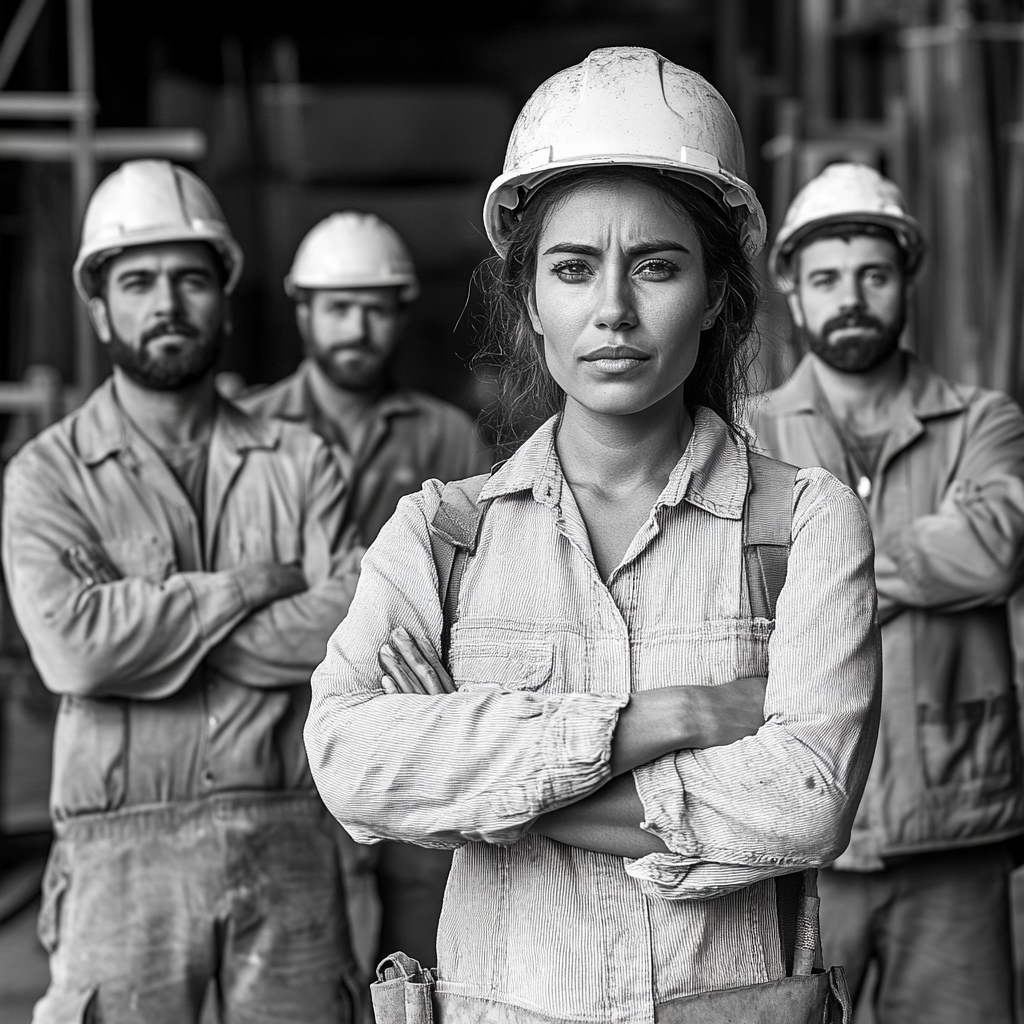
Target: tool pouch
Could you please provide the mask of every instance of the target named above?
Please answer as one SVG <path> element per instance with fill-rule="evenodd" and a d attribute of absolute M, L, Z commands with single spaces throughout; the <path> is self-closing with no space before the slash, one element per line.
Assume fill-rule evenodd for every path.
<path fill-rule="evenodd" d="M 395 952 L 382 961 L 377 968 L 377 980 L 370 986 L 374 1015 L 376 1024 L 434 1024 L 433 994 L 436 979 L 432 970 L 422 968 L 417 961 L 400 952 Z"/>

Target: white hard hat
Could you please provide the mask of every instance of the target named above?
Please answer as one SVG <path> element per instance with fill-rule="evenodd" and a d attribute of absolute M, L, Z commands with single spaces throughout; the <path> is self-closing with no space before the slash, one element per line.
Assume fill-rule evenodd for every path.
<path fill-rule="evenodd" d="M 485 202 L 484 219 L 487 234 L 499 255 L 505 254 L 507 235 L 533 190 L 560 173 L 586 167 L 621 166 L 648 167 L 683 178 L 710 194 L 738 219 L 744 250 L 752 257 L 764 246 L 766 219 L 752 187 L 747 183 L 743 142 L 735 117 L 722 96 L 701 75 L 672 63 L 653 50 L 637 47 L 611 47 L 593 51 L 585 61 L 551 77 L 536 90 L 519 115 L 507 149 L 503 174 L 492 183 Z"/>
<path fill-rule="evenodd" d="M 791 258 L 804 238 L 818 227 L 827 224 L 871 224 L 891 229 L 906 258 L 906 272 L 910 277 L 919 269 L 927 246 L 918 222 L 908 214 L 904 196 L 896 184 L 868 165 L 852 163 L 837 163 L 830 165 L 803 187 L 790 204 L 769 256 L 768 271 L 777 286 L 784 291 L 792 291 L 795 285 L 790 274 Z"/>
<path fill-rule="evenodd" d="M 372 213 L 346 211 L 334 213 L 313 227 L 299 245 L 290 271 L 283 281 L 288 295 L 294 298 L 299 289 L 363 288 L 396 286 L 400 288 L 399 297 L 402 302 L 412 302 L 420 292 L 414 264 L 408 249 L 394 228 Z"/>
<path fill-rule="evenodd" d="M 98 283 L 95 273 L 105 260 L 129 247 L 176 241 L 200 241 L 209 243 L 223 260 L 226 273 L 225 292 L 231 293 L 242 271 L 243 256 L 211 191 L 196 175 L 165 160 L 133 160 L 125 163 L 101 182 L 91 197 L 84 219 L 81 245 L 73 270 L 76 289 L 85 302 L 96 294 Z"/>

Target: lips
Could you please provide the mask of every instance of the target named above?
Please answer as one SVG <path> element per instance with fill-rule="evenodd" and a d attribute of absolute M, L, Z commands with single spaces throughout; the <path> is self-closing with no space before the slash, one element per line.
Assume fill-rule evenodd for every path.
<path fill-rule="evenodd" d="M 624 360 L 640 361 L 650 358 L 648 354 L 630 346 L 605 346 L 581 357 L 583 361 L 592 362 L 607 360 L 615 361 Z"/>

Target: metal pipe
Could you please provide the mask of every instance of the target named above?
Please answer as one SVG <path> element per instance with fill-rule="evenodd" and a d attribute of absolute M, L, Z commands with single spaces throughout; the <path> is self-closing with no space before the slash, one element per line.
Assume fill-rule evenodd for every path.
<path fill-rule="evenodd" d="M 11 22 L 0 46 L 0 91 L 4 88 L 45 5 L 46 0 L 23 0 Z"/>

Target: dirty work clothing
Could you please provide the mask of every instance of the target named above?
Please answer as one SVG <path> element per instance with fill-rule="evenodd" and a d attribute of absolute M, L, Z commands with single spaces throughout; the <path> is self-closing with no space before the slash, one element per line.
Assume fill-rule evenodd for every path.
<path fill-rule="evenodd" d="M 347 948 L 344 915 L 335 912 L 342 899 L 333 843 L 322 804 L 313 796 L 220 796 L 158 808 L 75 818 L 60 825 L 45 877 L 39 936 L 51 955 L 51 986 L 35 1009 L 33 1024 L 60 1024 L 95 1019 L 110 1024 L 175 1024 L 198 1020 L 208 983 L 213 980 L 229 1022 L 264 1024 L 299 1021 L 315 1024 L 346 1024 L 355 1020 L 348 988 L 354 970 L 338 953 Z"/>
<path fill-rule="evenodd" d="M 948 382 L 908 353 L 898 421 L 889 431 L 867 505 L 876 544 L 876 570 L 884 659 L 883 711 L 877 750 L 848 851 L 837 862 L 838 869 L 881 870 L 885 857 L 991 843 L 1024 830 L 1024 783 L 1006 600 L 1020 582 L 1024 518 L 1024 417 L 1015 403 L 1000 393 Z M 752 413 L 758 444 L 770 455 L 801 467 L 820 466 L 854 484 L 842 444 L 819 403 L 812 357 L 806 357 L 789 380 Z"/>
<path fill-rule="evenodd" d="M 243 408 L 254 414 L 307 425 L 328 443 L 338 460 L 349 489 L 348 522 L 356 523 L 363 543 L 370 544 L 393 513 L 400 498 L 419 489 L 424 480 L 435 478 L 445 482 L 488 471 L 492 464 L 469 416 L 450 404 L 423 393 L 405 389 L 387 392 L 375 405 L 359 452 L 348 452 L 329 402 L 343 396 L 329 381 L 312 358 L 307 358 L 293 375 L 240 401 Z"/>
<path fill-rule="evenodd" d="M 819 469 L 800 472 L 794 492 L 793 544 L 775 623 L 751 618 L 742 553 L 742 516 L 748 481 L 746 448 L 711 411 L 699 409 L 691 442 L 621 563 L 605 582 L 596 569 L 585 525 L 561 470 L 550 420 L 489 480 L 480 495 L 487 505 L 477 549 L 461 578 L 459 619 L 451 635 L 451 665 L 458 692 L 438 696 L 388 695 L 381 690 L 377 650 L 399 624 L 439 648 L 443 616 L 427 526 L 441 495 L 436 481 L 405 500 L 364 557 L 359 592 L 313 677 L 313 699 L 305 733 L 311 766 L 327 806 L 360 842 L 397 839 L 456 850 L 438 936 L 439 970 L 447 991 L 494 1000 L 533 1018 L 652 1024 L 656 1005 L 681 995 L 775 979 L 784 975 L 772 875 L 830 861 L 844 848 L 874 741 L 880 683 L 870 532 L 863 509 L 849 490 Z M 631 861 L 564 845 L 528 831 L 535 816 L 580 799 L 608 782 L 612 732 L 631 691 L 675 684 L 714 685 L 748 675 L 768 675 L 764 728 L 732 745 L 670 754 L 633 771 L 648 829 L 672 850 Z"/>
<path fill-rule="evenodd" d="M 329 444 L 343 471 L 349 493 L 346 521 L 355 525 L 363 542 L 369 544 L 394 512 L 400 497 L 417 490 L 426 479 L 459 479 L 489 470 L 491 462 L 470 418 L 454 406 L 422 393 L 403 389 L 388 392 L 373 406 L 359 452 L 349 452 L 338 424 L 335 403 L 345 399 L 312 358 L 307 358 L 293 375 L 242 400 L 242 405 L 252 413 L 307 425 Z M 444 851 L 427 853 L 393 844 L 369 857 L 360 852 L 346 832 L 337 837 L 344 854 L 348 890 L 362 894 L 376 888 L 381 905 L 379 940 L 366 913 L 352 921 L 357 948 L 364 953 L 370 973 L 383 956 L 400 949 L 430 965 L 435 964 L 435 932 L 451 855 Z M 400 871 L 389 870 L 391 864 L 400 865 Z"/>
<path fill-rule="evenodd" d="M 358 552 L 348 547 L 339 524 L 345 489 L 324 443 L 300 427 L 253 419 L 222 399 L 218 406 L 209 454 L 202 527 L 191 502 L 160 455 L 123 415 L 109 380 L 81 408 L 25 446 L 5 471 L 3 514 L 4 566 L 14 612 L 45 685 L 63 697 L 55 731 L 51 810 L 57 822 L 72 816 L 189 800 L 240 790 L 314 791 L 300 735 L 309 699 L 308 679 L 355 590 Z M 251 612 L 235 579 L 246 564 L 264 561 L 302 564 L 310 589 Z M 102 583 L 87 567 L 106 563 L 120 579 Z"/>
<path fill-rule="evenodd" d="M 1008 874 L 1012 865 L 1004 844 L 909 856 L 876 873 L 827 870 L 818 873 L 822 915 L 822 943 L 825 962 L 843 964 L 853 999 L 858 997 L 870 958 L 876 958 L 881 969 L 874 1001 L 876 1024 L 964 1024 L 968 1022 L 1011 1024 L 1013 987 L 1009 910 Z"/>
<path fill-rule="evenodd" d="M 308 677 L 354 593 L 359 555 L 341 531 L 344 484 L 324 442 L 299 427 L 254 419 L 220 399 L 209 447 L 202 520 L 166 462 L 123 414 L 109 380 L 78 410 L 25 446 L 5 471 L 3 559 L 12 606 L 42 680 L 62 698 L 55 731 L 51 808 L 58 838 L 50 882 L 67 870 L 67 912 L 44 916 L 43 940 L 60 936 L 51 958 L 52 985 L 37 1019 L 67 1022 L 83 988 L 96 987 L 103 1020 L 194 1020 L 195 989 L 219 973 L 227 1021 L 338 1020 L 337 972 L 354 972 L 344 926 L 345 908 L 327 838 L 313 840 L 320 814 L 300 735 L 309 699 Z M 237 576 L 247 564 L 270 561 L 301 564 L 309 589 L 254 611 L 247 606 Z M 310 969 L 282 953 L 272 965 L 264 954 L 292 941 L 317 966 L 332 964 L 325 981 L 306 980 Z M 296 933 L 296 910 L 313 913 L 319 935 Z M 305 858 L 290 868 L 285 862 L 299 846 Z"/>

